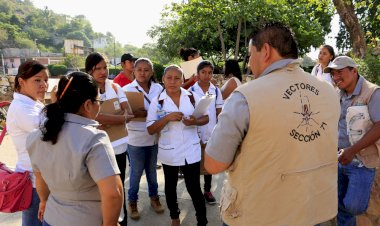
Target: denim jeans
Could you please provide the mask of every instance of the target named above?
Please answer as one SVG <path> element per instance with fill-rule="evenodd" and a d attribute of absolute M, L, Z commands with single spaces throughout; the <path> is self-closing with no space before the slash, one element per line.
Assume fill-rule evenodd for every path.
<path fill-rule="evenodd" d="M 170 211 L 170 215 L 171 219 L 178 219 L 179 217 L 180 211 L 178 207 L 177 195 L 177 191 L 178 173 L 180 168 L 183 173 L 186 187 L 186 188 L 191 198 L 196 212 L 197 224 L 199 226 L 203 226 L 208 223 L 206 213 L 205 199 L 203 197 L 200 185 L 200 162 L 191 164 L 187 164 L 183 166 L 172 166 L 163 164 L 164 175 L 165 181 L 165 192 L 167 205 Z"/>
<path fill-rule="evenodd" d="M 148 183 L 149 197 L 153 197 L 158 195 L 158 189 L 156 168 L 157 160 L 158 147 L 157 145 L 141 147 L 133 146 L 128 144 L 128 152 L 130 160 L 130 186 L 128 192 L 128 201 L 138 201 L 138 194 L 140 181 L 144 170 L 146 175 L 147 181 Z"/>
<path fill-rule="evenodd" d="M 48 224 L 44 219 L 42 226 L 50 226 L 52 225 Z"/>
<path fill-rule="evenodd" d="M 42 226 L 42 222 L 38 220 L 38 213 L 40 200 L 37 193 L 36 188 L 33 188 L 32 195 L 32 201 L 30 207 L 26 210 L 22 211 L 22 226 Z"/>
<path fill-rule="evenodd" d="M 356 221 L 355 216 L 361 214 L 365 212 L 368 206 L 370 195 L 370 193 L 375 174 L 375 169 L 371 169 L 364 167 L 358 167 L 358 163 L 354 162 L 349 163 L 351 164 L 345 165 L 338 164 L 338 211 L 337 220 L 339 226 L 356 226 Z"/>

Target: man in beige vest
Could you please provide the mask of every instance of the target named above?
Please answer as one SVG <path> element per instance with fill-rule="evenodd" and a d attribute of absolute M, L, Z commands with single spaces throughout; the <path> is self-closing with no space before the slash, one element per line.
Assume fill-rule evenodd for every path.
<path fill-rule="evenodd" d="M 338 225 L 347 226 L 356 226 L 355 216 L 365 212 L 368 206 L 373 181 L 375 173 L 375 168 L 380 166 L 379 150 L 380 144 L 380 91 L 379 86 L 369 82 L 358 74 L 357 65 L 352 58 L 345 56 L 341 56 L 336 58 L 325 70 L 325 72 L 330 72 L 334 82 L 340 90 L 340 96 L 341 112 L 339 122 L 339 136 L 338 145 L 339 149 L 338 180 Z M 361 124 L 369 124 L 365 127 L 359 127 L 355 128 L 355 124 L 367 117 L 367 121 Z M 358 112 L 354 115 L 350 114 L 353 110 Z M 355 139 L 355 136 L 360 136 Z"/>
<path fill-rule="evenodd" d="M 338 96 L 331 85 L 303 71 L 299 65 L 297 45 L 290 29 L 279 23 L 272 23 L 264 26 L 255 33 L 250 42 L 250 58 L 249 63 L 255 79 L 237 88 L 226 102 L 206 149 L 205 164 L 207 170 L 214 174 L 227 170 L 227 179 L 222 190 L 221 199 L 221 215 L 225 225 L 252 226 L 310 226 L 332 219 L 337 214 L 337 129 L 339 113 L 339 101 Z"/>

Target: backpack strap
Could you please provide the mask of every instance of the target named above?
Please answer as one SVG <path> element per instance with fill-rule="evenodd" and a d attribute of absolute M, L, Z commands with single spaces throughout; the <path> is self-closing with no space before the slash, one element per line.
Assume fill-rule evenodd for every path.
<path fill-rule="evenodd" d="M 151 102 L 149 98 L 144 94 L 143 93 L 145 100 L 148 102 L 149 106 Z M 135 86 L 135 88 L 139 91 L 137 92 L 144 93 L 137 87 L 139 86 Z"/>
<path fill-rule="evenodd" d="M 188 91 L 192 94 L 190 96 L 189 94 L 190 101 L 194 108 L 195 108 L 195 101 L 193 93 L 190 91 Z"/>
<path fill-rule="evenodd" d="M 112 82 L 112 84 L 111 84 L 113 89 L 118 96 L 117 88 L 116 85 Z"/>

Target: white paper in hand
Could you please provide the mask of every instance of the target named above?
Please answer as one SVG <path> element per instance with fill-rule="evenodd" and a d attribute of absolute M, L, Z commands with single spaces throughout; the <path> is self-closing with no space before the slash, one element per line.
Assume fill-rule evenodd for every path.
<path fill-rule="evenodd" d="M 196 118 L 198 118 L 204 115 L 206 115 L 209 106 L 213 101 L 216 97 L 215 95 L 204 95 L 200 100 L 193 113 L 193 116 Z"/>
<path fill-rule="evenodd" d="M 193 75 L 197 73 L 197 67 L 200 62 L 203 61 L 202 57 L 198 57 L 198 58 L 189 61 L 183 62 L 180 65 L 184 73 L 185 80 L 186 79 L 188 79 Z"/>

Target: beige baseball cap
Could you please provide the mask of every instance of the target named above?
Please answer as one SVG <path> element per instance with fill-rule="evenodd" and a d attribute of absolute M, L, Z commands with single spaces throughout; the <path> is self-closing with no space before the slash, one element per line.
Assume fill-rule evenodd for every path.
<path fill-rule="evenodd" d="M 324 73 L 330 73 L 331 69 L 334 69 L 339 70 L 348 67 L 357 68 L 358 66 L 353 59 L 347 56 L 338 56 L 340 57 L 336 57 L 324 70 Z"/>

